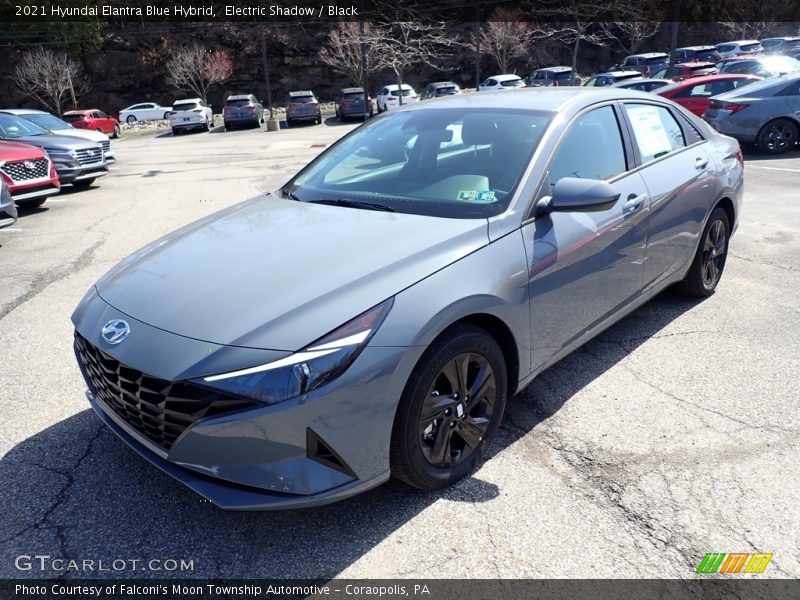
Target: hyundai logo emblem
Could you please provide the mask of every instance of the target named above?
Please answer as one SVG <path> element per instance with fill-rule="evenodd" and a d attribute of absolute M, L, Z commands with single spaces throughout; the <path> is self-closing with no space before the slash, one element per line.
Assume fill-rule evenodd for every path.
<path fill-rule="evenodd" d="M 115 319 L 106 323 L 102 329 L 101 334 L 102 338 L 108 343 L 114 345 L 121 343 L 127 337 L 130 332 L 129 324 L 125 320 L 119 319 Z"/>
<path fill-rule="evenodd" d="M 23 164 L 24 167 L 28 170 L 34 170 L 35 168 L 35 163 L 31 161 L 25 161 Z"/>

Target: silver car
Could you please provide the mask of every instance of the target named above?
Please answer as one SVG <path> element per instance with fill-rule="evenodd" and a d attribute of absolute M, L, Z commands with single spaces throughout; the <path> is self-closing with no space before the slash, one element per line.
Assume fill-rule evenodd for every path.
<path fill-rule="evenodd" d="M 104 276 L 87 293 L 74 312 L 75 352 L 88 387 L 88 399 L 105 424 L 143 457 L 222 508 L 243 510 L 305 507 L 335 501 L 383 483 L 392 475 L 420 489 L 443 488 L 471 473 L 498 432 L 506 401 L 548 367 L 673 283 L 695 296 L 711 296 L 720 280 L 742 202 L 743 170 L 738 144 L 669 101 L 647 93 L 609 88 L 597 90 L 563 87 L 462 95 L 398 109 L 364 124 L 337 142 L 278 190 L 207 217 L 137 251 Z"/>
<path fill-rule="evenodd" d="M 18 217 L 18 212 L 14 200 L 11 196 L 10 190 L 4 179 L 0 175 L 0 228 L 6 227 L 14 224 Z"/>
<path fill-rule="evenodd" d="M 793 149 L 798 142 L 800 129 L 800 72 L 795 72 L 758 81 L 714 97 L 702 117 L 716 130 L 733 137 L 742 142 L 755 143 L 761 151 L 770 154 L 781 154 Z"/>

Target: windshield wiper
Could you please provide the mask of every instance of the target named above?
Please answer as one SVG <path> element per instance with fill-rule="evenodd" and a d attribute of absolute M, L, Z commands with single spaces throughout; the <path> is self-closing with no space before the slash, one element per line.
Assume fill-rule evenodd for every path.
<path fill-rule="evenodd" d="M 352 208 L 359 208 L 371 210 L 390 212 L 395 212 L 395 209 L 389 206 L 382 204 L 364 201 L 353 200 L 342 198 L 336 199 L 328 199 L 312 200 L 308 202 L 312 203 L 330 205 L 340 206 Z"/>
<path fill-rule="evenodd" d="M 283 197 L 288 198 L 292 200 L 299 201 L 301 201 L 299 197 L 293 192 L 288 190 L 289 189 L 283 189 L 281 190 Z"/>

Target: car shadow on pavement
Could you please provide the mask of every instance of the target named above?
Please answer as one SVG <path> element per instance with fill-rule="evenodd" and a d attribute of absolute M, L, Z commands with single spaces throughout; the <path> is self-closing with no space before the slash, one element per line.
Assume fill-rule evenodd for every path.
<path fill-rule="evenodd" d="M 502 490 L 495 484 L 481 480 L 479 472 L 446 490 L 421 493 L 393 480 L 364 494 L 324 507 L 293 511 L 241 513 L 221 511 L 138 457 L 101 424 L 89 408 L 51 426 L 13 447 L 0 461 L 0 532 L 0 577 L 55 576 L 59 573 L 20 573 L 14 567 L 14 557 L 20 554 L 49 554 L 54 557 L 111 561 L 118 558 L 194 560 L 193 571 L 168 575 L 186 577 L 333 578 L 436 502 L 475 504 L 497 499 Z M 556 413 L 573 395 L 697 303 L 667 291 L 538 377 L 529 388 L 510 400 L 507 416 L 488 458 L 497 455 Z M 402 565 L 384 565 L 384 573 L 396 573 Z M 147 577 L 148 573 L 127 572 L 116 576 Z M 520 407 L 530 416 L 519 420 Z M 431 531 L 425 535 L 443 535 L 442 531 Z"/>

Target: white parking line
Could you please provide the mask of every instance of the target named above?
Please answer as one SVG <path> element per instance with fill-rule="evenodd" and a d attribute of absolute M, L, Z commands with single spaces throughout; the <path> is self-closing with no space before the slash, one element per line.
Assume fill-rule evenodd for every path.
<path fill-rule="evenodd" d="M 22 228 L 2 228 L 4 229 L 0 229 L 0 232 L 4 233 L 9 232 L 20 232 L 25 230 Z"/>
<path fill-rule="evenodd" d="M 771 170 L 781 171 L 796 172 L 800 173 L 800 169 L 792 168 L 778 167 L 774 167 L 755 165 L 747 165 L 753 168 Z"/>

